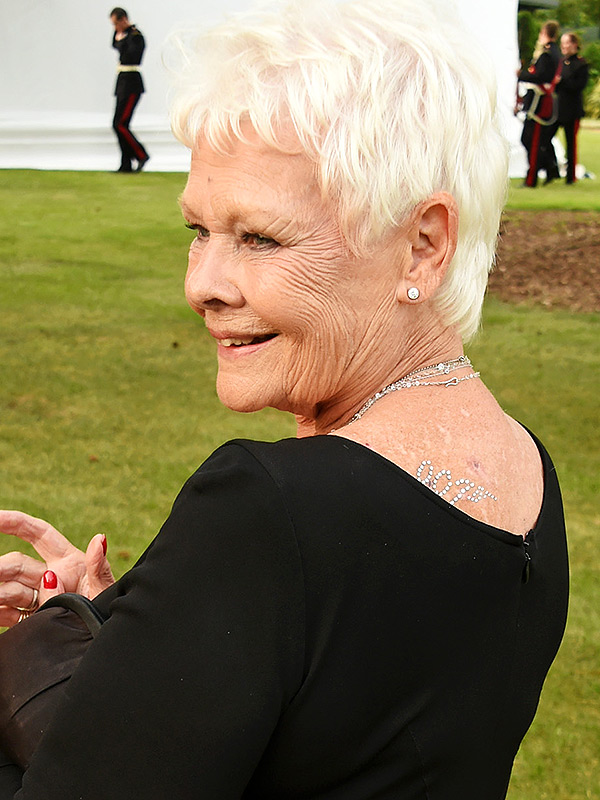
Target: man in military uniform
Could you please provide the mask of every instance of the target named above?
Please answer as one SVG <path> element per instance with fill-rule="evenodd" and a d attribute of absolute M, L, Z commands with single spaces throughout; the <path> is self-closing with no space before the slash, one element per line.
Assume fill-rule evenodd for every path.
<path fill-rule="evenodd" d="M 127 13 L 123 8 L 117 7 L 110 12 L 110 19 L 115 31 L 111 45 L 119 51 L 118 75 L 115 88 L 116 104 L 113 126 L 121 149 L 121 164 L 118 172 L 140 172 L 149 158 L 147 151 L 130 130 L 132 115 L 144 89 L 142 78 L 139 68 L 145 47 L 144 38 L 139 30 L 129 22 Z M 137 167 L 133 168 L 133 161 L 137 161 Z"/>
<path fill-rule="evenodd" d="M 573 184 L 576 180 L 575 170 L 577 162 L 577 135 L 581 119 L 584 115 L 583 100 L 583 92 L 589 79 L 589 70 L 587 62 L 578 55 L 580 44 L 579 37 L 574 32 L 569 32 L 562 35 L 560 44 L 563 57 L 561 75 L 557 85 L 558 101 L 558 118 L 557 127 L 562 126 L 565 132 L 567 151 L 567 169 L 566 184 Z"/>
<path fill-rule="evenodd" d="M 558 23 L 554 21 L 548 21 L 543 25 L 537 42 L 542 51 L 537 58 L 530 66 L 519 71 L 517 80 L 530 84 L 522 106 L 527 115 L 520 140 L 527 150 L 529 166 L 524 185 L 534 188 L 537 184 L 537 174 L 540 169 L 546 170 L 546 184 L 559 177 L 555 153 L 551 141 L 556 128 L 557 109 L 554 91 L 561 57 L 556 40 L 559 28 Z"/>

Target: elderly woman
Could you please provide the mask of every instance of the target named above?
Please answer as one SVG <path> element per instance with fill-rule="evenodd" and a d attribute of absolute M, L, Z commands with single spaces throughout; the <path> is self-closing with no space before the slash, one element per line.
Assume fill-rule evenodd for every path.
<path fill-rule="evenodd" d="M 464 46 L 464 32 L 440 0 L 361 0 L 343 5 L 318 2 L 237 17 L 202 37 L 188 56 L 173 109 L 174 130 L 192 149 L 191 172 L 180 205 L 193 231 L 185 293 L 217 344 L 219 398 L 237 412 L 272 406 L 295 414 L 299 438 L 272 443 L 238 440 L 220 447 L 185 485 L 160 533 L 133 569 L 94 600 L 109 618 L 68 684 L 68 690 L 22 781 L 21 800 L 93 798 L 285 798 L 359 800 L 498 800 L 505 796 L 514 756 L 534 714 L 544 679 L 563 634 L 567 600 L 567 562 L 561 502 L 554 467 L 540 442 L 503 412 L 462 350 L 477 328 L 505 192 L 506 147 L 495 122 L 495 88 L 482 54 Z M 86 560 L 46 524 L 15 512 L 3 514 L 0 528 L 35 543 L 46 564 L 15 555 L 22 573 L 3 612 L 10 623 L 51 593 L 50 585 L 91 594 L 110 583 L 100 537 L 93 539 Z"/>

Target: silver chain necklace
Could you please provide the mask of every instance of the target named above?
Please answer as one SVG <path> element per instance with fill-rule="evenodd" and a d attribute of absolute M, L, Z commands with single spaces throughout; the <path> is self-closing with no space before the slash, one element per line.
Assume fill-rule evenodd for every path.
<path fill-rule="evenodd" d="M 431 365 L 413 370 L 403 377 L 380 390 L 366 401 L 363 405 L 343 427 L 358 420 L 380 399 L 386 395 L 401 389 L 423 386 L 454 386 L 461 382 L 480 377 L 480 372 L 474 371 L 462 377 L 454 377 L 444 380 L 429 380 L 433 378 L 439 378 L 456 370 L 472 366 L 470 359 L 466 356 L 462 355 L 456 359 Z"/>
<path fill-rule="evenodd" d="M 455 359 L 415 369 L 402 378 L 388 385 L 369 398 L 361 408 L 343 427 L 357 421 L 371 408 L 373 404 L 386 395 L 401 389 L 423 386 L 454 386 L 461 382 L 480 377 L 480 372 L 474 371 L 464 376 L 438 380 L 430 379 L 448 375 L 455 370 L 472 367 L 470 359 L 464 355 Z M 431 460 L 426 459 L 421 461 L 416 474 L 417 480 L 439 496 L 444 498 L 453 506 L 462 499 L 477 503 L 487 498 L 497 501 L 498 497 L 480 485 L 476 487 L 475 483 L 466 477 L 453 482 L 450 469 L 442 469 L 435 473 Z M 452 492 L 451 496 L 445 498 L 448 492 Z"/>

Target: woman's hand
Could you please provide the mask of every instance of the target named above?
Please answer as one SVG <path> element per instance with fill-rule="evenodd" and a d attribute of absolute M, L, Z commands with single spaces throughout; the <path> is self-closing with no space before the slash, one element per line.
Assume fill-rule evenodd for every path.
<path fill-rule="evenodd" d="M 16 536 L 32 545 L 42 558 L 42 562 L 18 552 L 13 552 L 0 557 L 0 626 L 11 626 L 18 622 L 24 608 L 34 610 L 51 596 L 61 592 L 73 592 L 81 594 L 91 599 L 113 583 L 114 579 L 109 563 L 106 558 L 106 536 L 98 534 L 92 538 L 85 553 L 75 547 L 49 523 L 19 511 L 0 511 L 0 532 Z M 56 575 L 56 581 L 44 574 L 49 571 Z"/>

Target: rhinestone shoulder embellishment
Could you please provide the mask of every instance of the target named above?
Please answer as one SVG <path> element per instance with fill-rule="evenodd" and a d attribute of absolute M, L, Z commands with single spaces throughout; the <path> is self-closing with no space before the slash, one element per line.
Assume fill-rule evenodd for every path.
<path fill-rule="evenodd" d="M 417 469 L 416 479 L 439 496 L 445 498 L 452 506 L 463 499 L 471 502 L 478 503 L 486 498 L 497 501 L 497 497 L 482 486 L 476 484 L 467 478 L 461 478 L 453 481 L 450 469 L 442 469 L 435 473 L 431 460 L 423 460 Z"/>

